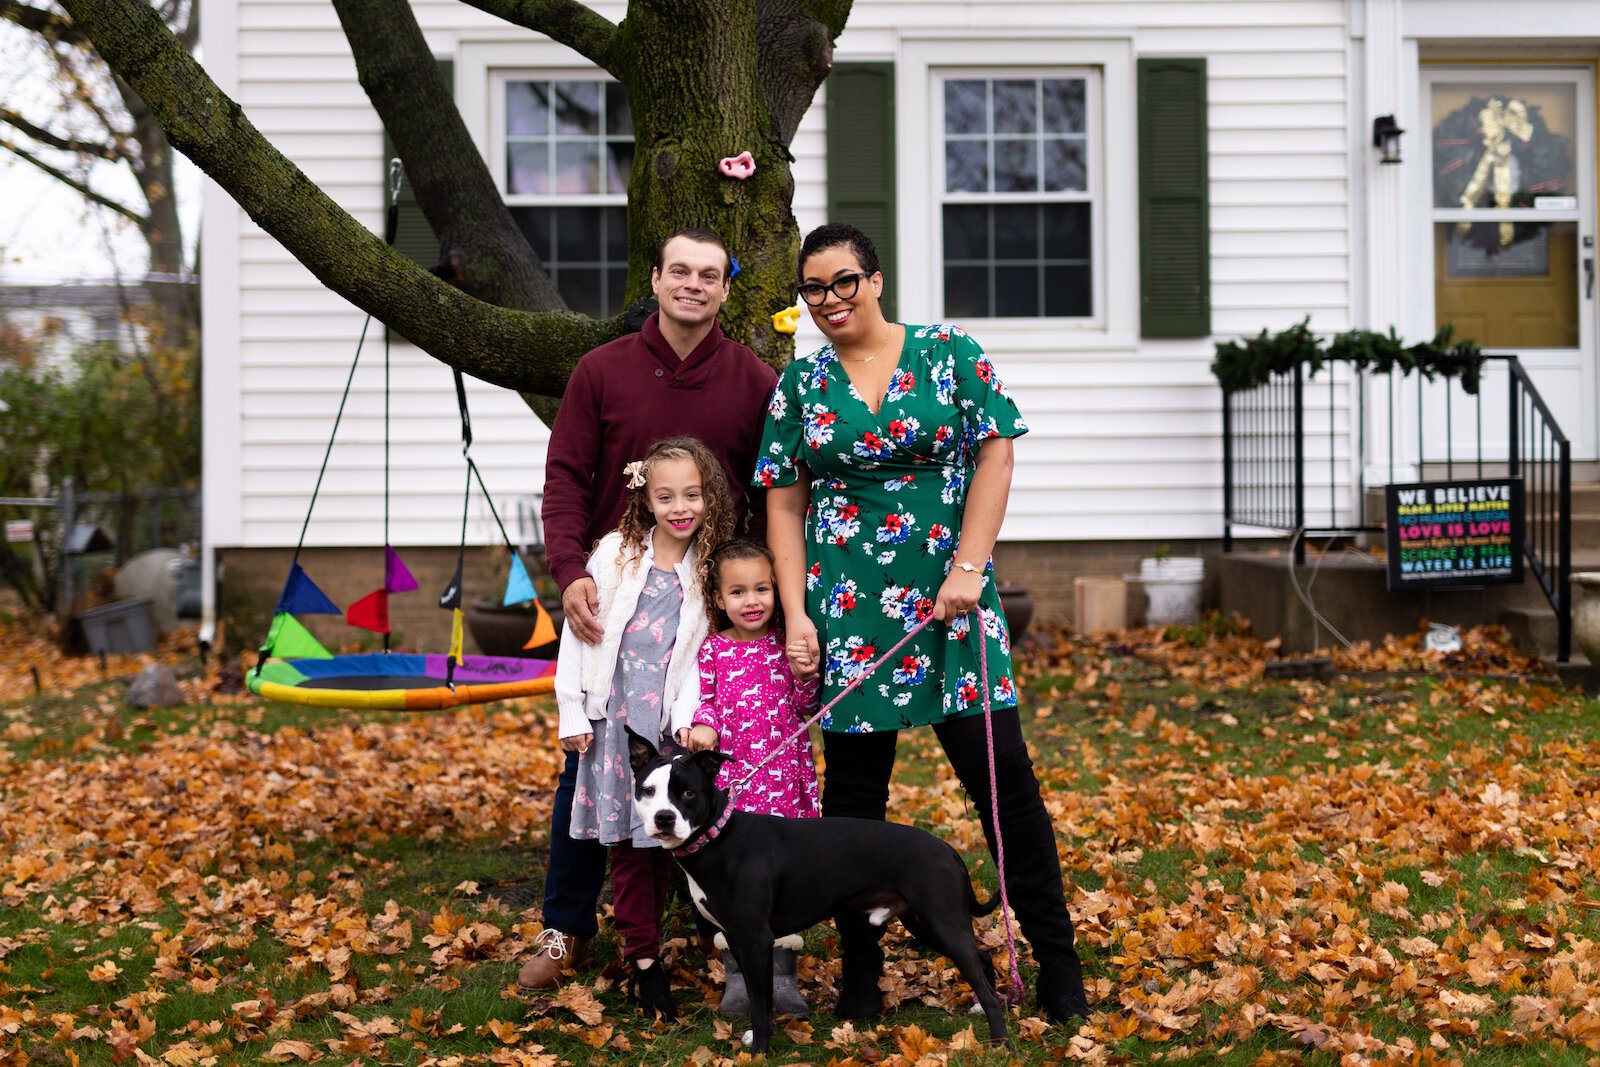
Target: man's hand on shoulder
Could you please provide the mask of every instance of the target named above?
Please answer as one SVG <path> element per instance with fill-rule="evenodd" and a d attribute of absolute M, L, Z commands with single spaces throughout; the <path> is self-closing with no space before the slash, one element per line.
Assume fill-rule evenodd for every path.
<path fill-rule="evenodd" d="M 562 604 L 565 615 L 564 625 L 571 628 L 574 634 L 586 644 L 597 645 L 605 633 L 597 620 L 598 604 L 597 586 L 592 577 L 586 576 L 575 580 L 567 586 L 562 595 Z"/>

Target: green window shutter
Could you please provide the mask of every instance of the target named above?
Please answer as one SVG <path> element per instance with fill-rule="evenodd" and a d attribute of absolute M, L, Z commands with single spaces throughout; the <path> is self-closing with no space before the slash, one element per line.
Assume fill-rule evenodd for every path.
<path fill-rule="evenodd" d="M 1147 338 L 1205 337 L 1211 333 L 1206 59 L 1151 59 L 1137 60 L 1140 235 L 1141 333 Z"/>
<path fill-rule="evenodd" d="M 422 267 L 432 269 L 439 261 L 440 243 L 416 201 L 414 191 L 408 180 L 403 186 L 398 197 L 399 208 L 394 246 Z M 389 161 L 397 155 L 386 128 L 383 137 L 382 180 L 384 184 L 385 209 L 389 206 L 390 191 L 389 178 Z M 446 87 L 453 92 L 453 59 L 439 59 L 438 66 Z"/>
<path fill-rule="evenodd" d="M 896 204 L 894 87 L 895 65 L 887 62 L 835 63 L 827 81 L 826 104 L 827 206 L 828 221 L 850 223 L 869 235 L 877 249 L 885 277 L 884 314 L 893 321 L 896 316 L 893 294 L 897 279 Z"/>

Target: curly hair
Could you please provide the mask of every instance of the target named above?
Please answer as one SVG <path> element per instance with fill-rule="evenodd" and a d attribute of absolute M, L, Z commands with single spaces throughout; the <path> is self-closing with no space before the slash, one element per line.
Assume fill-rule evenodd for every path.
<path fill-rule="evenodd" d="M 704 560 L 711 548 L 730 537 L 733 526 L 733 505 L 725 471 L 720 461 L 697 437 L 679 436 L 660 440 L 653 444 L 642 458 L 643 484 L 636 488 L 625 488 L 627 496 L 623 515 L 618 528 L 622 536 L 622 549 L 619 555 L 619 565 L 629 556 L 635 563 L 643 558 L 645 540 L 652 535 L 655 521 L 649 500 L 649 479 L 654 466 L 665 461 L 688 460 L 696 464 L 704 505 L 701 524 L 692 545 L 697 558 Z"/>
<path fill-rule="evenodd" d="M 711 632 L 716 633 L 732 625 L 732 621 L 716 603 L 716 595 L 720 587 L 721 569 L 724 563 L 745 560 L 765 560 L 776 576 L 775 559 L 769 548 L 764 544 L 744 538 L 735 538 L 716 545 L 705 558 L 703 569 L 703 598 L 705 603 Z M 782 631 L 782 608 L 774 593 L 774 613 L 771 623 L 772 629 Z"/>
<path fill-rule="evenodd" d="M 808 233 L 803 242 L 797 265 L 798 280 L 803 281 L 805 264 L 815 254 L 836 247 L 847 247 L 857 260 L 863 272 L 870 276 L 881 271 L 881 264 L 874 244 L 868 235 L 856 227 L 845 223 L 828 223 L 817 227 Z"/>

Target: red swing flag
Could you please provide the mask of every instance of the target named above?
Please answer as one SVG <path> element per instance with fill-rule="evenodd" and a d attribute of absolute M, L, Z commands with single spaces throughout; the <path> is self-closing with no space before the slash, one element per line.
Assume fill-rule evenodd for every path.
<path fill-rule="evenodd" d="M 376 633 L 386 634 L 391 632 L 388 607 L 388 592 L 384 589 L 378 589 L 351 604 L 346 614 L 346 619 L 349 625 Z"/>

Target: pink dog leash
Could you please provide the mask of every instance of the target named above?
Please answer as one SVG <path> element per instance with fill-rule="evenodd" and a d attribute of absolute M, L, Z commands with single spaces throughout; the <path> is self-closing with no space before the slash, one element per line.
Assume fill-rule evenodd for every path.
<path fill-rule="evenodd" d="M 875 670 L 892 657 L 918 633 L 935 620 L 931 612 L 905 634 L 903 638 L 881 657 L 870 664 L 832 699 L 820 707 L 818 711 L 808 718 L 793 732 L 776 745 L 769 754 L 729 787 L 730 798 L 737 795 L 748 782 L 787 745 L 807 733 L 814 723 L 829 712 L 847 695 L 862 684 Z"/>
<path fill-rule="evenodd" d="M 1021 1003 L 1023 987 L 1006 888 L 1004 850 L 998 811 L 998 790 L 996 778 L 995 747 L 992 726 L 992 713 L 985 643 L 981 623 L 983 618 L 979 612 L 976 625 L 970 626 L 970 633 L 977 645 L 982 685 L 987 754 L 991 799 L 991 818 L 994 824 L 995 852 L 1003 921 L 1007 944 L 1010 973 L 1010 987 L 1005 997 L 1006 1003 Z"/>
<path fill-rule="evenodd" d="M 995 831 L 995 853 L 1003 924 L 1006 936 L 1010 974 L 1010 987 L 1005 996 L 1006 1003 L 1020 1003 L 1023 996 L 1023 986 L 1006 888 L 1004 852 L 998 814 L 998 793 L 986 648 L 983 638 L 980 611 L 976 624 L 968 628 L 977 645 L 981 678 L 991 799 L 991 815 Z M 769 754 L 729 787 L 730 802 L 748 784 L 751 779 L 787 745 L 807 733 L 812 725 L 831 710 L 935 619 L 931 613 L 919 621 L 903 638 L 879 658 L 871 663 L 835 696 L 774 747 Z"/>

